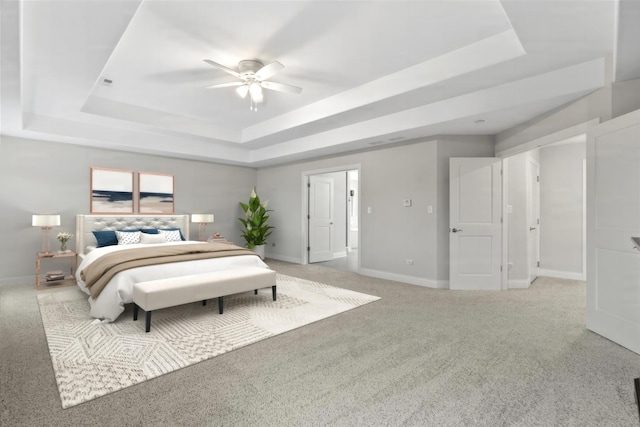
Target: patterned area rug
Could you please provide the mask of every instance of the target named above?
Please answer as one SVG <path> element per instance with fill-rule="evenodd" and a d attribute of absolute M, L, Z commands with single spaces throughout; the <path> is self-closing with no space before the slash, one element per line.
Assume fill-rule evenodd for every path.
<path fill-rule="evenodd" d="M 226 297 L 224 314 L 220 316 L 215 299 L 204 306 L 199 302 L 156 311 L 153 315 L 151 331 L 146 334 L 143 310 L 135 323 L 132 318 L 132 305 L 128 304 L 125 311 L 115 322 L 108 324 L 94 324 L 89 315 L 89 305 L 86 294 L 75 288 L 37 294 L 38 301 L 63 408 L 67 408 L 256 342 L 377 300 L 377 297 L 285 275 L 277 274 L 277 301 L 272 301 L 271 288 L 260 290 L 257 296 L 253 291 Z"/>

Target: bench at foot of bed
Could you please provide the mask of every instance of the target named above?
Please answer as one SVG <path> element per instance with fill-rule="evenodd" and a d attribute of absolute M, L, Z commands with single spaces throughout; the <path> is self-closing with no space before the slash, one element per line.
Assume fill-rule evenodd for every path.
<path fill-rule="evenodd" d="M 272 287 L 272 299 L 276 301 L 276 274 L 273 270 L 255 267 L 250 267 L 241 269 L 213 272 L 137 283 L 133 286 L 134 320 L 137 320 L 139 307 L 146 311 L 146 332 L 150 332 L 151 314 L 154 310 L 200 301 L 205 305 L 207 299 L 218 298 L 219 314 L 223 313 L 224 296 L 254 290 L 257 295 L 257 289 Z"/>

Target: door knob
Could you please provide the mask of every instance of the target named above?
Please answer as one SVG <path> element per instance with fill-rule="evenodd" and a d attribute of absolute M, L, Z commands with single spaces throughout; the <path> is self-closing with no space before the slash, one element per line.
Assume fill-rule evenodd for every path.
<path fill-rule="evenodd" d="M 454 233 L 463 231 L 464 230 L 460 229 L 453 228 L 451 231 Z"/>
<path fill-rule="evenodd" d="M 532 231 L 536 230 L 536 227 L 530 227 L 529 230 Z"/>

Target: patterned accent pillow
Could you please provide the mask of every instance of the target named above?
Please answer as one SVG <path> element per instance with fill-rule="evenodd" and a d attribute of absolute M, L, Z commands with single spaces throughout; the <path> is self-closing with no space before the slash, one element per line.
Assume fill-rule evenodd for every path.
<path fill-rule="evenodd" d="M 160 229 L 159 232 L 160 234 L 165 236 L 167 242 L 178 242 L 182 240 L 181 238 L 180 231 L 178 230 L 164 230 Z"/>
<path fill-rule="evenodd" d="M 118 245 L 122 245 L 135 244 L 140 243 L 140 239 L 141 231 L 116 231 L 117 241 L 118 239 Z"/>
<path fill-rule="evenodd" d="M 178 227 L 166 227 L 158 229 L 158 231 L 162 230 L 169 231 L 173 231 L 175 230 L 179 232 L 180 238 L 183 242 L 184 241 L 186 240 L 180 228 Z"/>

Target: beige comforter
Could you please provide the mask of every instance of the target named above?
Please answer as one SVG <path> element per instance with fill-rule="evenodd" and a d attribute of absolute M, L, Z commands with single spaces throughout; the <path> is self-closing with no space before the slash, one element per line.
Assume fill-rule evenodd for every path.
<path fill-rule="evenodd" d="M 198 243 L 185 245 L 163 245 L 123 250 L 106 254 L 97 259 L 80 272 L 81 277 L 89 290 L 92 298 L 96 298 L 115 274 L 128 269 L 145 266 L 202 259 L 244 255 L 257 255 L 252 251 L 238 246 L 221 243 Z"/>

